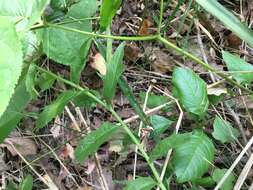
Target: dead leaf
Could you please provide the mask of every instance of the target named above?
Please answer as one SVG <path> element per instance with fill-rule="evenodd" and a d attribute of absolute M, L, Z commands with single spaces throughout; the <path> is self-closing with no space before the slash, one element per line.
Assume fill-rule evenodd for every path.
<path fill-rule="evenodd" d="M 153 24 L 150 18 L 148 18 L 144 20 L 143 21 L 138 32 L 139 35 L 142 36 L 146 36 L 150 35 L 150 33 L 149 29 Z"/>
<path fill-rule="evenodd" d="M 61 158 L 64 159 L 68 158 L 68 157 L 72 159 L 73 161 L 75 159 L 74 150 L 74 148 L 68 143 L 64 146 L 63 150 L 60 155 Z"/>
<path fill-rule="evenodd" d="M 61 125 L 60 127 L 61 121 L 59 117 L 60 116 L 57 116 L 54 121 L 54 125 L 50 130 L 50 131 L 52 134 L 54 138 L 58 138 L 60 135 Z"/>
<path fill-rule="evenodd" d="M 175 65 L 175 63 L 172 56 L 168 55 L 168 53 L 166 53 L 159 49 L 154 49 L 150 55 L 149 59 L 151 60 L 151 65 L 152 67 L 155 71 L 156 72 L 164 74 L 168 72 L 172 72 Z"/>
<path fill-rule="evenodd" d="M 17 154 L 16 150 L 12 147 L 12 145 L 15 146 L 15 147 L 20 154 L 24 156 L 31 155 L 35 155 L 37 152 L 37 147 L 34 141 L 28 138 L 20 137 L 12 137 L 10 138 L 6 138 L 3 144 L 0 145 L 2 147 L 6 147 L 8 150 L 12 155 L 12 156 L 16 156 Z"/>
<path fill-rule="evenodd" d="M 130 43 L 132 44 L 128 44 L 126 45 L 124 50 L 125 56 L 129 61 L 136 62 L 140 56 L 140 48 L 134 43 Z"/>
<path fill-rule="evenodd" d="M 93 62 L 91 62 L 90 66 L 94 69 L 98 71 L 100 74 L 104 76 L 105 74 L 106 76 L 106 64 L 105 60 L 101 54 L 99 53 L 97 53 L 94 57 Z"/>

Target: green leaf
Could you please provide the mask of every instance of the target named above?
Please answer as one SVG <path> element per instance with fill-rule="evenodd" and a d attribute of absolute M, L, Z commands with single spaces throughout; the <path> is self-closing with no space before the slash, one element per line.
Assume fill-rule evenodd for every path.
<path fill-rule="evenodd" d="M 49 4 L 49 0 L 41 0 L 37 1 L 33 0 L 11 0 L 13 1 L 0 0 L 0 16 L 4 16 L 9 18 L 10 19 L 15 22 L 18 22 L 17 27 L 19 30 L 23 30 L 30 27 L 31 26 L 35 23 L 38 22 L 47 4 Z"/>
<path fill-rule="evenodd" d="M 14 92 L 15 87 L 21 74 L 23 60 L 22 59 L 22 51 L 21 44 L 18 38 L 15 28 L 14 24 L 7 19 L 2 17 L 0 17 L 0 34 L 1 38 L 0 43 L 0 98 L 1 96 L 0 103 L 0 117 L 1 117 L 4 111 L 5 111 Z"/>
<path fill-rule="evenodd" d="M 103 0 L 102 3 L 100 11 L 100 27 L 103 32 L 107 27 L 111 23 L 113 18 L 115 15 L 121 4 L 121 0 Z"/>
<path fill-rule="evenodd" d="M 74 83 L 79 84 L 80 79 L 82 70 L 83 70 L 86 64 L 87 58 L 90 48 L 92 41 L 92 39 L 87 39 L 80 48 L 80 55 L 81 61 L 76 63 L 77 64 L 71 64 L 71 71 L 70 75 L 71 81 L 76 82 Z"/>
<path fill-rule="evenodd" d="M 151 133 L 151 137 L 154 138 L 159 138 L 160 135 L 164 132 L 172 125 L 173 121 L 170 120 L 162 116 L 157 115 L 153 115 L 152 117 L 151 115 L 151 123 L 153 127 L 153 131 Z"/>
<path fill-rule="evenodd" d="M 148 99 L 147 102 L 147 107 L 149 108 L 153 108 L 159 106 L 168 102 L 169 101 L 167 97 L 166 96 L 156 95 L 153 93 L 149 93 Z M 140 98 L 142 103 L 146 102 L 145 101 L 146 92 L 142 91 L 139 94 Z"/>
<path fill-rule="evenodd" d="M 216 115 L 213 126 L 214 130 L 212 134 L 213 137 L 217 140 L 221 141 L 222 143 L 226 143 L 231 142 L 237 139 L 239 135 L 239 131 L 235 128 L 233 128 L 229 122 L 224 120 L 218 116 Z"/>
<path fill-rule="evenodd" d="M 111 101 L 115 94 L 118 81 L 120 77 L 123 72 L 124 66 L 122 62 L 123 62 L 124 50 L 124 43 L 121 43 L 121 44 L 116 50 L 110 62 L 106 64 L 107 69 L 106 74 L 103 79 L 104 85 L 103 90 L 103 94 L 105 98 L 107 101 Z"/>
<path fill-rule="evenodd" d="M 223 6 L 216 0 L 204 0 L 206 1 L 200 0 L 196 0 L 196 2 L 200 5 L 207 11 L 220 20 L 226 27 L 232 31 L 243 40 L 247 42 L 252 48 L 253 46 L 253 34 L 252 30 L 248 28 L 245 24 L 242 24 L 238 18 Z"/>
<path fill-rule="evenodd" d="M 16 184 L 12 181 L 10 181 L 7 186 L 5 190 L 17 190 Z"/>
<path fill-rule="evenodd" d="M 67 16 L 71 17 L 69 18 L 78 19 L 87 18 L 92 16 L 96 13 L 97 7 L 97 0 L 80 0 L 79 2 L 71 6 L 68 12 Z"/>
<path fill-rule="evenodd" d="M 42 92 L 51 88 L 51 87 L 54 83 L 56 79 L 54 79 L 56 78 L 46 73 L 41 73 L 37 79 L 36 77 L 36 85 L 38 85 L 41 91 Z"/>
<path fill-rule="evenodd" d="M 81 65 L 82 58 L 80 54 L 80 49 L 83 44 L 88 40 L 88 35 L 87 37 L 78 33 L 56 28 L 46 28 L 44 29 L 40 29 L 39 32 L 40 36 L 42 40 L 43 48 L 44 53 L 51 59 L 59 63 L 64 65 L 68 65 L 73 67 L 76 65 Z M 91 24 L 87 21 L 82 21 L 78 22 L 71 23 L 65 24 L 62 25 L 65 27 L 69 27 L 75 29 L 91 32 Z"/>
<path fill-rule="evenodd" d="M 44 110 L 39 115 L 38 119 L 36 123 L 36 127 L 38 128 L 42 128 L 43 127 L 55 117 L 61 113 L 64 109 L 65 105 L 70 101 L 76 96 L 78 95 L 78 92 L 69 90 L 71 91 L 66 91 L 59 95 L 57 99 L 52 103 L 44 108 Z"/>
<path fill-rule="evenodd" d="M 22 182 L 19 189 L 22 190 L 32 190 L 33 184 L 33 177 L 30 175 L 26 176 L 26 177 Z"/>
<path fill-rule="evenodd" d="M 147 125 L 150 125 L 150 122 L 148 118 L 141 107 L 137 101 L 131 88 L 127 83 L 127 81 L 122 77 L 121 76 L 118 82 L 119 85 L 124 95 L 125 96 L 126 96 L 129 101 L 130 105 L 134 108 L 135 112 L 139 115 L 140 119 Z"/>
<path fill-rule="evenodd" d="M 197 116 L 201 119 L 206 114 L 208 107 L 209 103 L 207 93 L 207 86 L 205 82 L 196 74 L 191 70 L 186 68 L 176 68 L 173 73 L 172 84 L 173 82 L 173 91 L 174 95 L 178 98 L 180 102 L 187 112 L 188 112 Z"/>
<path fill-rule="evenodd" d="M 22 112 L 31 100 L 32 99 L 30 95 L 27 91 L 25 83 L 25 79 L 22 79 L 17 86 L 14 93 L 6 110 L 0 119 L 0 143 L 4 142 L 3 141 L 11 132 L 17 125 L 18 123 L 23 117 L 24 116 Z"/>
<path fill-rule="evenodd" d="M 213 187 L 215 184 L 215 182 L 211 176 L 207 176 L 209 177 L 205 177 L 195 180 L 194 183 L 195 184 L 205 187 Z"/>
<path fill-rule="evenodd" d="M 203 174 L 206 173 L 209 167 L 210 163 L 212 163 L 214 158 L 214 154 L 215 148 L 211 140 L 201 131 L 194 131 L 189 140 L 186 142 L 176 147 L 175 148 L 173 156 L 172 162 L 175 168 L 175 172 L 177 177 L 177 181 L 180 183 L 184 183 L 184 182 L 197 180 L 198 178 L 202 177 Z"/>
<path fill-rule="evenodd" d="M 106 122 L 102 124 L 102 126 L 97 129 L 98 130 L 93 131 L 84 137 L 79 143 L 75 151 L 75 155 L 78 161 L 82 162 L 87 159 L 88 156 L 94 154 L 103 143 L 105 143 L 117 130 L 118 128 L 119 127 L 108 122 Z"/>
<path fill-rule="evenodd" d="M 140 177 L 127 183 L 127 186 L 122 190 L 151 190 L 154 186 L 155 188 L 156 183 L 153 178 L 149 177 Z"/>
<path fill-rule="evenodd" d="M 91 44 L 91 40 L 89 36 L 85 36 L 79 33 L 65 30 L 57 28 L 47 28 L 39 30 L 39 35 L 42 40 L 43 44 L 43 50 L 46 55 L 51 59 L 52 59 L 58 63 L 65 65 L 71 66 L 71 79 L 78 84 L 81 72 L 85 65 L 85 60 L 89 50 Z M 82 0 L 77 3 L 71 6 L 63 22 L 72 21 L 74 19 L 85 18 L 93 16 L 96 12 L 97 6 L 96 1 L 92 0 Z M 87 20 L 82 21 L 62 24 L 62 26 L 70 28 L 84 31 L 91 32 L 92 30 L 91 22 Z"/>
<path fill-rule="evenodd" d="M 243 83 L 250 84 L 253 79 L 253 65 L 250 64 L 245 61 L 238 56 L 236 56 L 226 51 L 222 51 L 222 53 L 223 59 L 227 66 L 229 71 L 235 71 L 235 72 L 231 74 L 239 83 Z M 240 72 L 241 71 L 243 72 Z"/>
<path fill-rule="evenodd" d="M 87 96 L 86 90 L 84 91 L 83 91 L 78 95 L 75 97 L 74 96 L 73 103 L 76 105 L 74 106 L 88 108 L 95 107 L 97 103 L 97 102 L 93 100 L 95 99 L 90 98 L 92 97 Z M 93 90 L 88 91 L 96 96 L 96 97 L 101 98 L 100 94 L 97 91 Z"/>
<path fill-rule="evenodd" d="M 174 134 L 166 138 L 161 141 L 160 140 L 152 151 L 150 155 L 151 160 L 156 160 L 156 159 L 161 157 L 167 155 L 168 150 L 172 148 L 174 148 L 182 144 L 186 143 L 190 139 L 191 133 L 187 133 L 183 134 Z"/>
<path fill-rule="evenodd" d="M 221 190 L 229 190 L 233 189 L 233 184 L 235 180 L 235 176 L 231 173 L 225 181 L 221 187 Z M 215 169 L 212 176 L 214 181 L 218 183 L 220 181 L 227 171 L 227 169 Z"/>
<path fill-rule="evenodd" d="M 34 98 L 39 94 L 36 89 L 35 86 L 35 80 L 36 74 L 37 70 L 36 72 L 36 67 L 34 63 L 31 63 L 28 70 L 26 78 L 26 86 L 27 90 L 30 94 L 32 98 Z"/>

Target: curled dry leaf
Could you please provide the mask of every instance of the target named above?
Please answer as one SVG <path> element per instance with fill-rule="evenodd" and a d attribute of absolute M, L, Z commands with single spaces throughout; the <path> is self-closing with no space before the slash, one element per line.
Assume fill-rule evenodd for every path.
<path fill-rule="evenodd" d="M 105 76 L 106 74 L 106 64 L 105 60 L 101 54 L 99 53 L 97 53 L 94 57 L 93 62 L 91 62 L 90 66 L 96 70 L 102 75 Z"/>
<path fill-rule="evenodd" d="M 24 156 L 31 155 L 35 155 L 37 152 L 37 147 L 34 141 L 28 138 L 20 137 L 12 137 L 10 138 L 6 138 L 3 144 L 0 145 L 2 147 L 6 147 L 12 155 L 12 156 L 16 156 L 17 154 L 16 150 L 14 150 L 13 146 L 15 146 L 15 147 L 20 154 Z"/>
<path fill-rule="evenodd" d="M 142 36 L 147 36 L 151 34 L 150 28 L 153 24 L 151 20 L 151 18 L 148 18 L 144 20 L 143 21 L 138 32 L 139 35 Z"/>

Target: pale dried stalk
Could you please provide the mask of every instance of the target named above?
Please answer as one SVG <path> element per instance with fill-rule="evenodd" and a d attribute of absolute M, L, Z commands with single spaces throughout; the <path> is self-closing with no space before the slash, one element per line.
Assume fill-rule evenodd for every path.
<path fill-rule="evenodd" d="M 68 169 L 63 163 L 53 149 L 45 142 L 41 139 L 39 139 L 52 153 L 56 159 L 67 173 L 68 173 L 69 176 L 76 185 L 78 188 L 79 189 L 81 189 L 81 187 L 80 187 L 75 179 Z"/>
<path fill-rule="evenodd" d="M 95 153 L 94 158 L 95 158 L 95 162 L 99 176 L 100 176 L 100 182 L 101 180 L 102 188 L 105 190 L 109 190 L 109 187 L 107 183 L 106 179 L 103 174 L 102 167 L 99 160 L 97 153 Z M 86 128 L 89 134 L 91 131 L 90 126 L 89 126 L 84 118 L 82 113 L 79 107 L 76 107 L 75 109 L 81 121 L 84 125 Z"/>
<path fill-rule="evenodd" d="M 222 178 L 219 182 L 214 189 L 215 190 L 219 190 L 220 188 L 223 184 L 229 175 L 231 174 L 233 170 L 236 166 L 247 151 L 251 146 L 253 143 L 253 135 L 251 138 L 244 148 L 234 162 L 230 167 Z"/>
<path fill-rule="evenodd" d="M 48 178 L 50 179 L 46 179 L 39 174 L 33 167 L 22 155 L 16 148 L 13 144 L 12 142 L 7 140 L 6 142 L 12 146 L 12 147 L 19 156 L 23 161 L 23 163 L 24 161 L 26 165 L 27 164 L 30 168 L 37 176 L 50 190 L 58 190 L 58 188 L 49 177 L 48 175 Z"/>
<path fill-rule="evenodd" d="M 138 151 L 138 147 L 136 146 L 135 145 L 135 150 L 134 163 L 133 176 L 133 180 L 135 179 L 136 175 L 136 169 L 137 161 L 138 153 L 137 155 Z M 150 85 L 146 93 L 145 98 L 144 104 L 143 107 L 143 111 L 145 112 L 148 99 L 149 94 L 152 88 L 152 86 Z M 139 138 L 141 134 L 141 130 L 143 126 L 143 122 L 141 120 L 138 130 L 138 134 Z"/>
<path fill-rule="evenodd" d="M 239 176 L 236 183 L 234 187 L 234 190 L 240 190 L 244 182 L 247 177 L 248 174 L 252 167 L 253 163 L 253 154 L 251 154 L 250 157 L 247 162 Z"/>
<path fill-rule="evenodd" d="M 175 133 L 177 134 L 179 130 L 182 120 L 183 116 L 183 111 L 177 99 L 172 96 L 169 94 L 163 91 L 159 88 L 157 87 L 153 87 L 156 89 L 160 92 L 162 93 L 174 101 L 175 101 L 180 112 L 180 114 L 177 122 L 176 127 Z M 163 180 L 167 167 L 168 163 L 169 163 L 170 157 L 172 153 L 172 149 L 169 149 L 169 150 L 166 157 L 163 167 L 160 177 L 161 181 Z M 157 190 L 161 189 L 158 187 L 157 187 Z"/>

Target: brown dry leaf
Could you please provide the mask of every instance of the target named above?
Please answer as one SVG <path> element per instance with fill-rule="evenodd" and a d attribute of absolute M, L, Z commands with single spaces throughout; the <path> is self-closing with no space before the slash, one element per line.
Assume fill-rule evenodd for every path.
<path fill-rule="evenodd" d="M 161 50 L 157 49 L 158 50 L 154 50 L 151 54 L 150 59 L 152 61 L 152 65 L 151 65 L 153 69 L 157 72 L 164 74 L 168 72 L 172 72 L 175 65 L 175 63 L 172 57 L 166 53 Z"/>
<path fill-rule="evenodd" d="M 13 144 L 20 154 L 24 156 L 31 155 L 35 155 L 37 152 L 37 147 L 34 141 L 28 138 L 20 137 L 9 137 L 11 138 L 6 138 L 3 144 L 0 145 L 2 147 L 6 147 L 12 155 L 12 156 L 16 156 L 17 154 L 17 153 L 12 146 L 12 144 Z"/>
<path fill-rule="evenodd" d="M 150 33 L 149 29 L 153 24 L 150 18 L 148 18 L 144 20 L 143 21 L 138 32 L 138 35 L 142 36 L 146 36 L 150 35 Z"/>
<path fill-rule="evenodd" d="M 100 74 L 104 76 L 105 74 L 106 76 L 106 62 L 102 55 L 99 53 L 97 53 L 94 57 L 93 62 L 91 62 L 90 66 L 94 69 L 98 71 Z"/>
<path fill-rule="evenodd" d="M 130 43 L 132 44 L 127 44 L 125 47 L 124 51 L 125 55 L 126 58 L 130 61 L 136 62 L 140 56 L 140 48 L 134 43 Z"/>
<path fill-rule="evenodd" d="M 58 138 L 60 135 L 61 125 L 60 127 L 61 121 L 59 117 L 60 116 L 57 116 L 54 121 L 54 125 L 50 130 L 50 131 L 52 134 L 54 138 Z"/>
<path fill-rule="evenodd" d="M 73 161 L 75 159 L 74 150 L 74 148 L 68 143 L 64 146 L 63 150 L 60 155 L 61 158 L 64 159 L 68 158 L 68 157 L 72 159 Z"/>
<path fill-rule="evenodd" d="M 237 36 L 233 33 L 231 33 L 225 38 L 227 38 L 228 46 L 232 48 L 237 48 L 242 44 L 242 40 Z"/>

